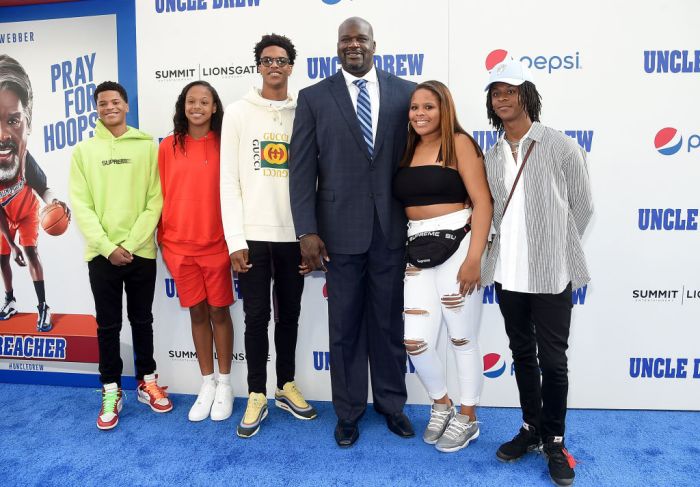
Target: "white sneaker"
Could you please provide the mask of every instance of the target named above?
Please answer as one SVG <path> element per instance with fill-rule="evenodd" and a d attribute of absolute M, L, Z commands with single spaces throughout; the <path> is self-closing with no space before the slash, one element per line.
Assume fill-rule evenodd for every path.
<path fill-rule="evenodd" d="M 188 417 L 189 420 L 195 422 L 201 421 L 209 417 L 213 402 L 215 398 L 216 388 L 215 381 L 211 380 L 207 380 L 203 382 L 195 402 L 192 406 L 189 412 Z"/>
<path fill-rule="evenodd" d="M 2 308 L 0 308 L 0 320 L 8 320 L 17 313 L 16 305 L 16 301 L 13 297 L 10 301 L 6 298 Z"/>
<path fill-rule="evenodd" d="M 214 421 L 220 421 L 228 419 L 232 415 L 233 401 L 234 399 L 232 385 L 228 383 L 217 382 L 214 402 L 211 408 L 210 418 Z"/>

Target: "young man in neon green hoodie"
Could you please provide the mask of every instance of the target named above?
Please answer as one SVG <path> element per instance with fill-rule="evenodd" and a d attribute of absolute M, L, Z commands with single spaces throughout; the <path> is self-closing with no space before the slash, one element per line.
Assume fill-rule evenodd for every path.
<path fill-rule="evenodd" d="M 90 282 L 95 302 L 98 333 L 100 379 L 103 385 L 102 406 L 97 421 L 98 429 L 110 429 L 116 427 L 122 406 L 121 376 L 123 364 L 120 355 L 120 333 L 122 325 L 122 288 L 126 291 L 128 317 L 131 325 L 138 385 L 138 399 L 160 413 L 172 410 L 172 404 L 163 388 L 157 385 L 156 364 L 153 357 L 152 303 L 154 295 L 156 272 L 154 232 L 161 214 L 162 200 L 157 161 L 157 148 L 151 136 L 126 125 L 128 98 L 125 89 L 117 83 L 108 81 L 98 85 L 94 93 L 99 119 L 95 128 L 95 136 L 78 144 L 72 156 L 70 178 L 70 191 L 74 217 L 86 241 L 85 259 L 88 263 Z"/>

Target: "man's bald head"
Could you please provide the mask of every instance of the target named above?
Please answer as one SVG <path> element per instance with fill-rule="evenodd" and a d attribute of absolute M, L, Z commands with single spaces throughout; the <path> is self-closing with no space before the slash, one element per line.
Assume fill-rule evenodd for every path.
<path fill-rule="evenodd" d="M 357 17 L 351 17 L 342 22 L 338 29 L 338 37 L 337 50 L 343 69 L 349 73 L 357 77 L 361 77 L 371 70 L 373 63 L 373 58 L 376 46 L 373 36 L 373 30 L 371 24 L 363 18 Z"/>
<path fill-rule="evenodd" d="M 338 29 L 338 36 L 340 39 L 340 34 L 343 29 L 351 25 L 356 26 L 362 26 L 367 28 L 369 33 L 373 41 L 373 30 L 372 26 L 368 21 L 363 18 L 359 17 L 350 17 L 341 23 Z"/>

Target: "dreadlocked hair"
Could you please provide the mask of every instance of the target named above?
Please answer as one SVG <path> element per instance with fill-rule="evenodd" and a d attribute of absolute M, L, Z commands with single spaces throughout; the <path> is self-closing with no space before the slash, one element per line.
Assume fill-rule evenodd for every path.
<path fill-rule="evenodd" d="M 532 82 L 524 81 L 518 88 L 519 102 L 528 114 L 529 117 L 532 122 L 539 122 L 541 110 L 541 96 Z M 498 116 L 493 108 L 491 96 L 492 87 L 489 87 L 486 100 L 487 114 L 489 120 L 492 126 L 498 131 L 504 130 L 503 122 Z"/>

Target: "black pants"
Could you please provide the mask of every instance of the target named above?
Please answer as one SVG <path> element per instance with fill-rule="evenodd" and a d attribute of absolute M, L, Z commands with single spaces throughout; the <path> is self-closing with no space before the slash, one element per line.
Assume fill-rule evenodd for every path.
<path fill-rule="evenodd" d="M 406 354 L 403 342 L 404 329 L 403 320 L 403 281 L 405 266 L 405 247 L 390 250 L 375 213 L 372 239 L 369 249 L 364 254 L 331 254 L 326 277 L 328 294 L 329 328 L 332 398 L 334 409 L 339 419 L 356 422 L 366 410 L 368 389 L 368 360 L 375 410 L 380 413 L 390 414 L 402 411 L 407 397 L 405 381 Z"/>
<path fill-rule="evenodd" d="M 572 301 L 572 293 L 570 283 L 561 294 L 532 294 L 503 290 L 500 284 L 496 283 L 496 289 L 513 357 L 516 380 L 518 387 L 524 422 L 535 427 L 544 439 L 553 436 L 564 436 L 568 389 L 568 373 L 566 353 L 570 328 Z"/>
<path fill-rule="evenodd" d="M 301 262 L 300 246 L 298 242 L 276 242 L 248 241 L 249 253 L 249 263 L 253 265 L 247 272 L 238 274 L 245 316 L 245 346 L 248 371 L 248 382 L 249 392 L 266 393 L 267 371 L 267 361 L 269 349 L 268 328 L 271 313 L 270 290 L 271 279 L 274 279 L 273 292 L 276 309 L 276 318 L 274 335 L 276 358 L 277 387 L 281 388 L 286 383 L 294 380 L 295 370 L 295 359 L 298 325 L 304 281 L 297 268 Z"/>
<path fill-rule="evenodd" d="M 157 368 L 153 355 L 152 303 L 154 296 L 156 273 L 156 260 L 135 256 L 130 264 L 123 266 L 114 266 L 105 257 L 97 256 L 88 263 L 90 282 L 95 302 L 99 353 L 99 363 L 100 381 L 104 384 L 115 382 L 121 386 L 121 377 L 123 365 L 120 355 L 120 334 L 122 326 L 122 290 L 125 290 L 127 299 L 127 313 L 131 328 L 135 359 L 136 377 L 140 381 L 144 375 L 153 373 Z"/>

